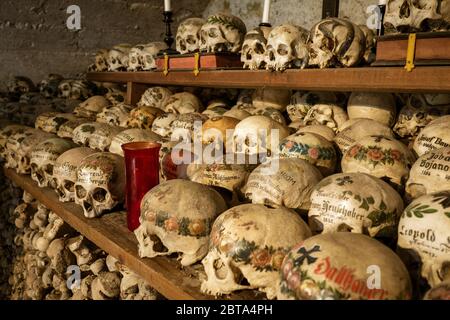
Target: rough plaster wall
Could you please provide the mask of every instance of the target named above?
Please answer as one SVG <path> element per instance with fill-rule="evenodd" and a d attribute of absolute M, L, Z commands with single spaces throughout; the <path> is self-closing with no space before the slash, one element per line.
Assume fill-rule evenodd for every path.
<path fill-rule="evenodd" d="M 271 24 L 275 26 L 284 23 L 290 23 L 299 25 L 305 28 L 310 29 L 316 22 L 320 21 L 322 14 L 322 0 L 272 0 L 271 5 L 270 18 Z M 245 21 L 248 30 L 257 26 L 260 22 L 262 15 L 264 0 L 212 0 L 204 12 L 205 17 L 216 12 L 222 11 L 231 13 L 240 17 Z M 348 18 L 358 24 L 365 24 L 369 14 L 366 13 L 366 8 L 373 4 L 377 4 L 379 0 L 340 0 L 340 16 Z"/>
<path fill-rule="evenodd" d="M 163 40 L 164 26 L 162 20 L 163 0 L 1 0 L 0 5 L 0 88 L 2 83 L 13 75 L 27 75 L 35 81 L 45 78 L 48 73 L 58 73 L 68 77 L 73 76 L 86 70 L 87 66 L 92 63 L 95 51 L 100 48 L 107 48 L 119 43 L 129 43 L 133 44 L 158 40 Z M 172 30 L 175 31 L 179 21 L 191 16 L 199 16 L 207 5 L 210 0 L 174 0 L 172 5 L 176 19 Z M 73 4 L 80 6 L 81 12 L 81 31 L 69 31 L 66 26 L 66 20 L 69 16 L 66 12 L 67 7 Z"/>

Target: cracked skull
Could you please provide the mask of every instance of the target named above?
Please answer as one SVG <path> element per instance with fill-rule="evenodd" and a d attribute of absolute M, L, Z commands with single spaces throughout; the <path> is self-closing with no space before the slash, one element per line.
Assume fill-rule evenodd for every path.
<path fill-rule="evenodd" d="M 198 52 L 200 48 L 200 33 L 201 27 L 205 24 L 205 20 L 201 18 L 189 18 L 180 23 L 178 28 L 176 36 L 176 49 L 180 54 L 184 54 Z"/>

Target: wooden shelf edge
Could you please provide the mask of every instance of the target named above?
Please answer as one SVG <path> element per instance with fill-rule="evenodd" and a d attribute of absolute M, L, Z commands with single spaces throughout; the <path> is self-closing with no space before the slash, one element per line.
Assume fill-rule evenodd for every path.
<path fill-rule="evenodd" d="M 300 90 L 321 91 L 362 91 L 385 92 L 418 92 L 441 93 L 450 92 L 450 66 L 421 66 L 415 68 L 412 72 L 408 72 L 402 67 L 374 67 L 356 68 L 322 69 L 288 70 L 284 72 L 279 72 L 240 70 L 233 70 L 201 71 L 199 75 L 195 76 L 192 71 L 171 71 L 166 77 L 159 71 L 148 72 L 96 72 L 87 74 L 87 79 L 92 81 L 105 82 L 134 83 L 160 85 L 167 85 L 234 88 L 254 88 L 263 87 L 284 88 Z"/>
<path fill-rule="evenodd" d="M 81 207 L 73 203 L 60 203 L 56 194 L 51 188 L 39 188 L 35 182 L 28 176 L 17 174 L 13 169 L 4 169 L 5 175 L 19 187 L 28 192 L 36 199 L 58 215 L 67 223 L 103 250 L 113 256 L 147 281 L 156 290 L 168 299 L 179 300 L 207 300 L 214 299 L 214 297 L 200 293 L 199 282 L 196 278 L 196 271 L 193 267 L 181 268 L 180 264 L 173 259 L 165 257 L 159 257 L 151 259 L 139 257 L 137 251 L 137 241 L 134 235 L 126 227 L 126 217 L 124 212 L 111 213 L 95 219 L 88 219 L 84 217 Z M 250 291 L 237 295 L 231 295 L 225 298 L 235 300 L 248 299 L 255 299 L 255 294 Z"/>

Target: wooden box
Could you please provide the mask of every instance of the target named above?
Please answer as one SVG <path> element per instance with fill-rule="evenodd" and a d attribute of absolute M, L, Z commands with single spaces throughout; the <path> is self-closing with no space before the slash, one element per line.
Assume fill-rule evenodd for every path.
<path fill-rule="evenodd" d="M 240 54 L 224 53 L 200 53 L 199 56 L 198 70 L 213 69 L 231 69 L 242 68 L 243 64 L 240 60 Z M 187 54 L 183 55 L 168 55 L 168 71 L 181 70 L 185 71 L 192 70 L 196 69 L 195 54 Z M 158 72 L 165 69 L 165 56 L 157 57 L 156 63 Z"/>
<path fill-rule="evenodd" d="M 416 36 L 414 65 L 418 66 L 431 65 L 450 65 L 450 32 L 432 32 L 428 33 L 417 33 Z M 378 37 L 377 42 L 376 60 L 371 66 L 404 66 L 406 62 L 408 47 L 408 42 L 409 34 L 397 34 Z"/>

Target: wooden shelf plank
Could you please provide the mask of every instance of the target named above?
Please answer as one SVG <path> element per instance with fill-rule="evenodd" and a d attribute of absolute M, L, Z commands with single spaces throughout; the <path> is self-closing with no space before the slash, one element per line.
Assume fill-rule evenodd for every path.
<path fill-rule="evenodd" d="M 138 257 L 137 241 L 134 235 L 126 228 L 126 212 L 118 212 L 104 215 L 100 218 L 92 219 L 85 218 L 81 207 L 73 203 L 60 203 L 56 194 L 51 188 L 39 188 L 35 182 L 28 176 L 17 174 L 14 170 L 5 169 L 5 175 L 21 188 L 27 191 L 40 202 L 54 212 L 75 229 L 103 250 L 115 257 L 122 263 L 141 276 L 153 287 L 164 296 L 169 299 L 180 300 L 204 300 L 213 299 L 213 297 L 200 293 L 200 288 L 199 274 L 204 274 L 199 264 L 189 267 L 182 268 L 178 261 L 174 258 L 164 257 L 159 257 L 151 259 Z M 247 291 L 239 294 L 224 297 L 231 300 L 244 299 L 255 299 L 262 296 L 253 291 Z"/>
<path fill-rule="evenodd" d="M 202 71 L 197 77 L 190 71 L 172 71 L 166 77 L 160 72 L 109 72 L 87 73 L 87 80 L 103 82 L 137 83 L 159 85 L 169 85 L 234 88 L 251 88 L 264 87 L 285 88 L 301 90 L 334 91 L 364 91 L 387 92 L 450 92 L 450 66 L 425 66 L 415 68 L 412 72 L 408 72 L 402 67 L 378 67 L 356 68 L 291 70 L 280 72 L 235 70 Z"/>

